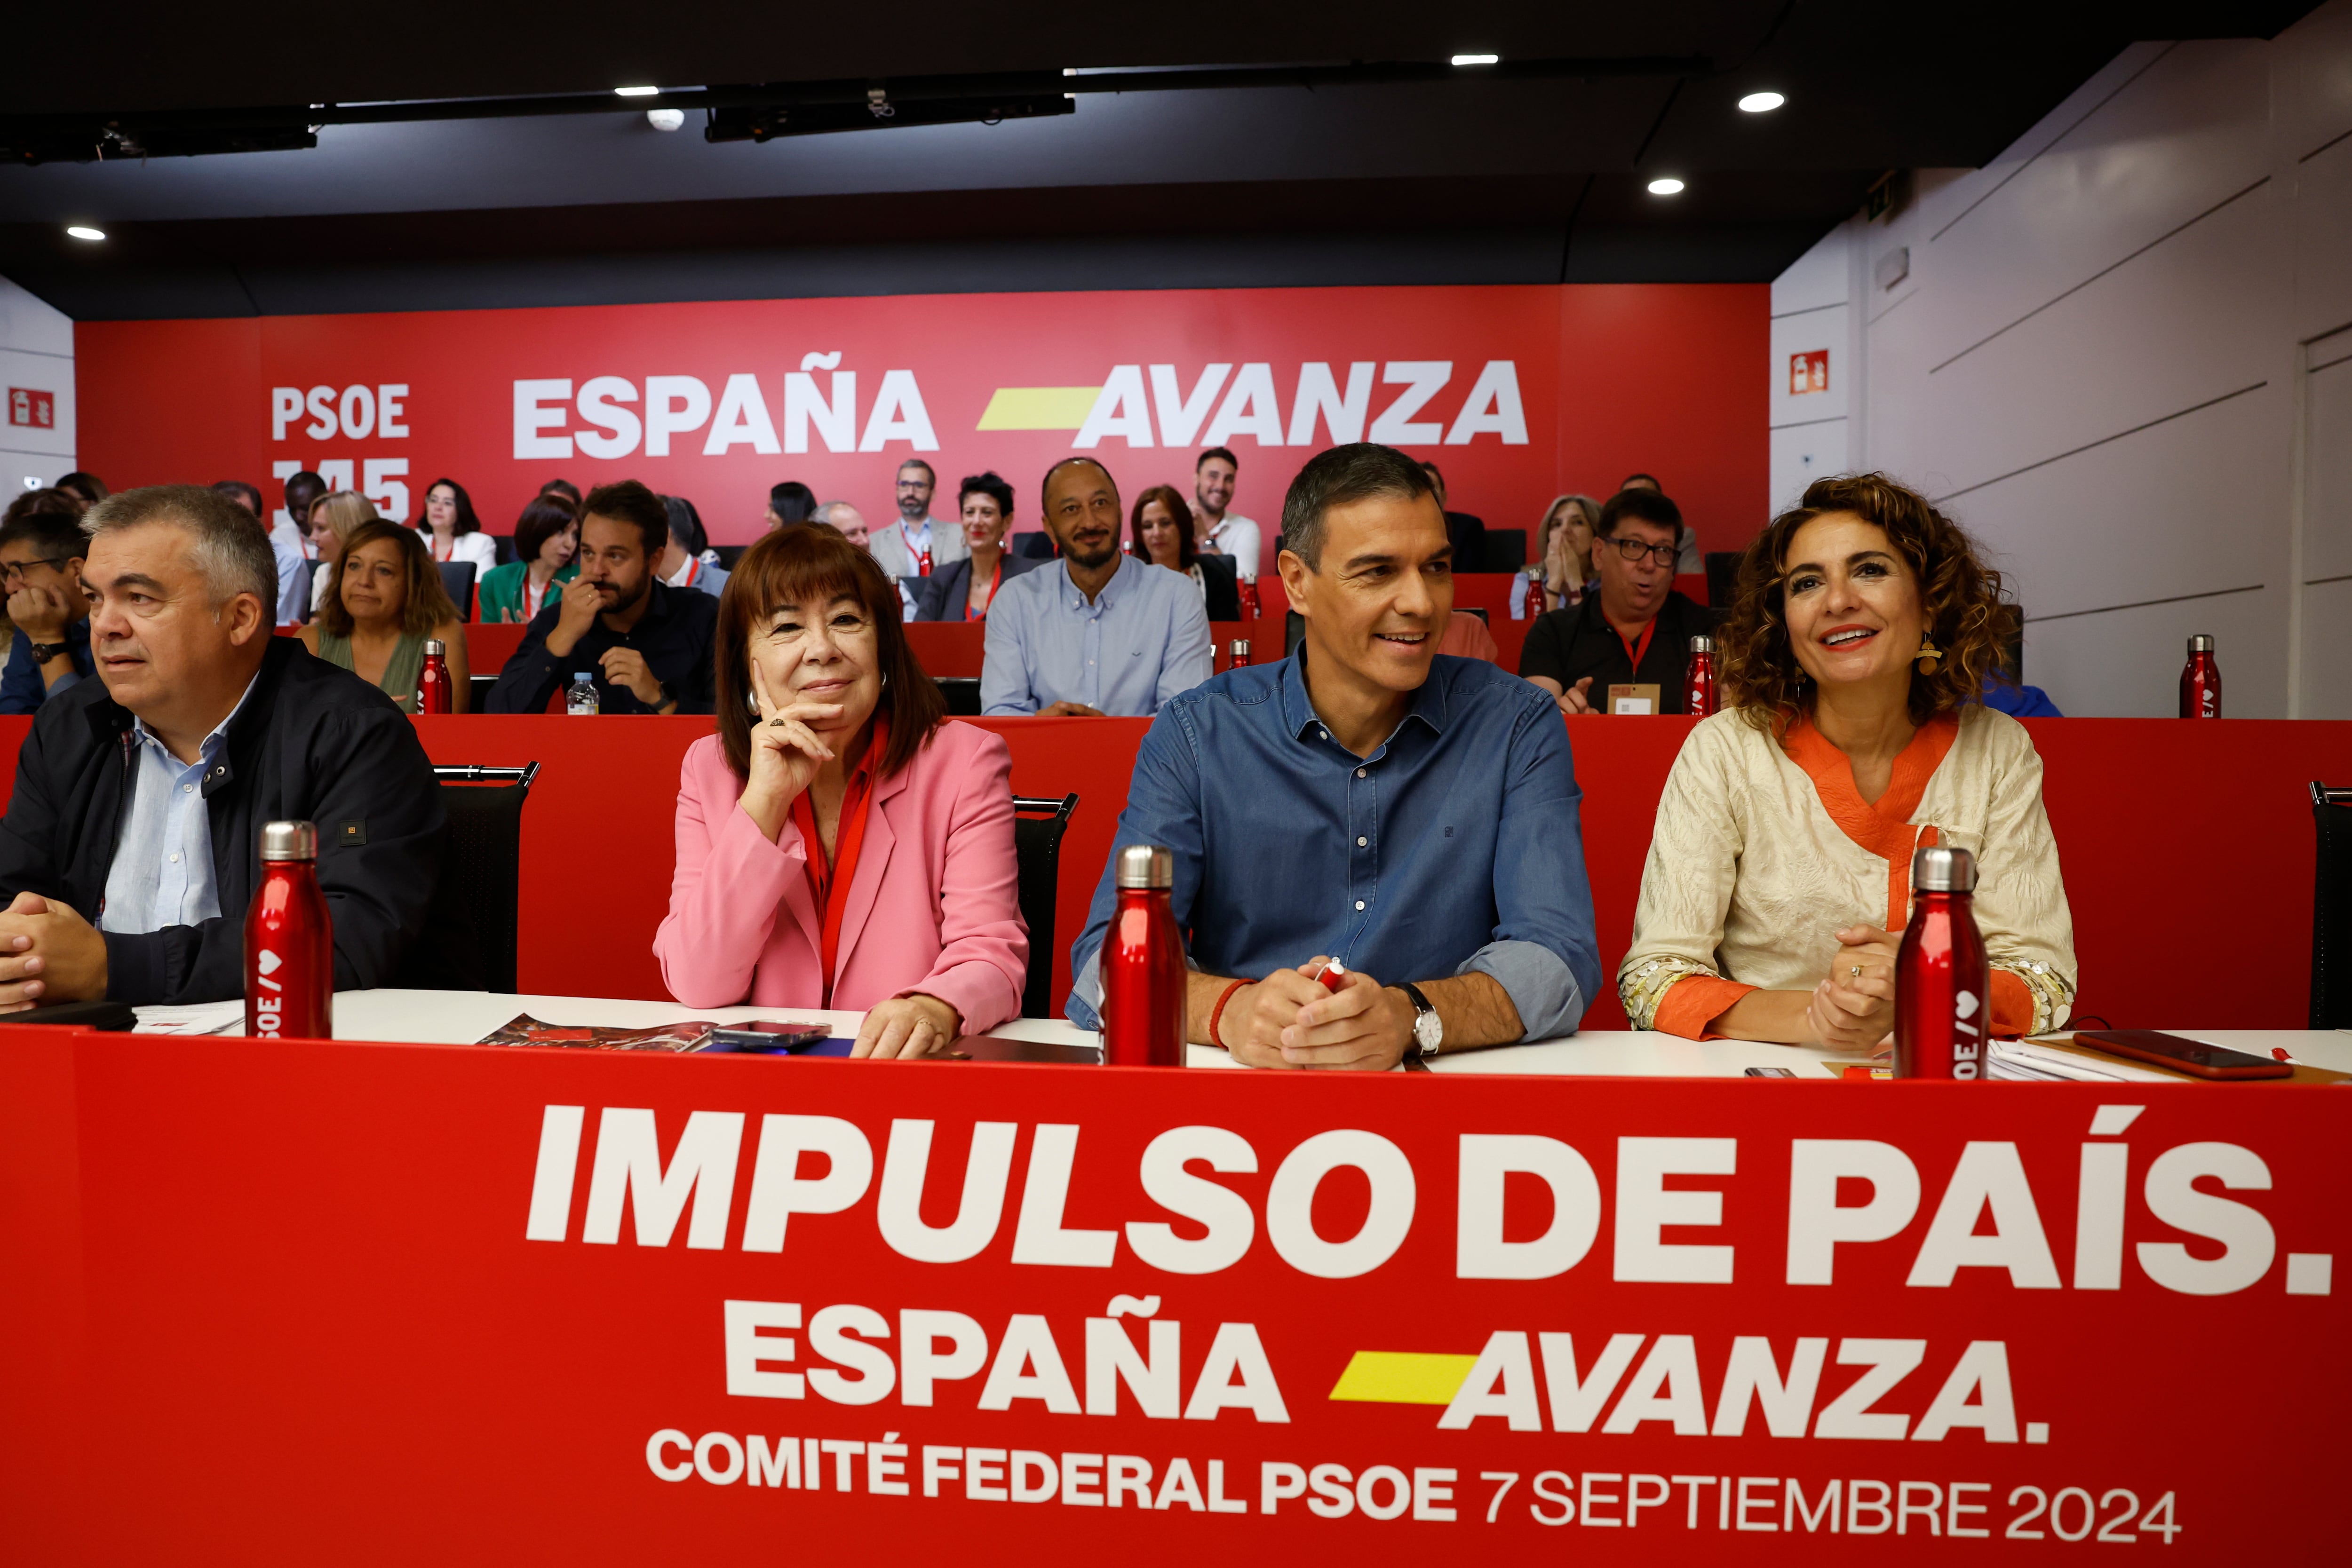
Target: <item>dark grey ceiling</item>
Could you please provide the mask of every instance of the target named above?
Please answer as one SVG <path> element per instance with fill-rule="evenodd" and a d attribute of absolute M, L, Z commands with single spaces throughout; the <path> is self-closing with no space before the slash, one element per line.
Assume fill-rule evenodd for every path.
<path fill-rule="evenodd" d="M 647 126 L 641 105 L 593 114 L 323 127 L 313 150 L 0 168 L 0 270 L 81 319 L 918 291 L 1406 282 L 1769 279 L 1850 211 L 1885 170 L 1984 162 L 2135 38 L 2272 35 L 2310 8 L 2305 3 L 1885 6 L 1859 0 L 1730 0 L 1624 5 L 455 5 L 429 0 L 402 7 L 40 8 L 10 24 L 22 60 L 83 61 L 84 69 L 16 70 L 2 117 L 245 109 L 671 86 L 1095 68 L 1442 59 L 1475 48 L 1517 59 L 1673 57 L 1699 62 L 1673 74 L 1453 80 L 1417 84 L 1087 94 L 1066 116 L 718 144 Z M 1740 114 L 1736 98 L 1761 86 L 1790 95 L 1773 115 Z M 1649 196 L 1645 180 L 1670 172 L 1690 183 L 1679 197 Z M 64 238 L 73 220 L 105 227 L 103 246 Z"/>

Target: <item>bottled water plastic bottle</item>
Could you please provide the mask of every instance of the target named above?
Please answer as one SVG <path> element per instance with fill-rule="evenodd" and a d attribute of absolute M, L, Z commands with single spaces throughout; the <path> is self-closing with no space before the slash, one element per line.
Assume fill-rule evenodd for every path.
<path fill-rule="evenodd" d="M 574 716 L 597 716 L 600 711 L 600 702 L 591 672 L 575 672 L 573 684 L 566 693 L 566 713 Z"/>

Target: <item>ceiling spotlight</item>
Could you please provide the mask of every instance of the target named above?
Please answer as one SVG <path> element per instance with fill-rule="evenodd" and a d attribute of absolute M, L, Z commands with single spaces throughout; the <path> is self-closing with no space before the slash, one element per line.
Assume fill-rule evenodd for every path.
<path fill-rule="evenodd" d="M 1457 54 L 1451 57 L 1451 64 L 1455 67 L 1480 66 L 1491 66 L 1499 63 L 1499 56 L 1496 54 Z"/>
<path fill-rule="evenodd" d="M 1655 195 L 1668 196 L 1679 193 L 1685 189 L 1685 182 L 1678 178 L 1667 176 L 1651 180 L 1646 186 L 1649 193 Z"/>
<path fill-rule="evenodd" d="M 1765 90 L 1748 94 L 1738 99 L 1738 109 L 1749 113 L 1764 113 L 1779 109 L 1786 102 L 1785 95 L 1776 91 Z"/>
<path fill-rule="evenodd" d="M 657 86 L 628 86 L 614 89 L 615 95 L 626 98 L 636 98 L 658 95 L 661 90 Z"/>
<path fill-rule="evenodd" d="M 646 117 L 655 131 L 667 132 L 676 131 L 682 128 L 685 120 L 684 110 L 673 108 L 661 108 L 648 110 Z"/>
<path fill-rule="evenodd" d="M 79 240 L 92 242 L 102 241 L 108 238 L 104 231 L 93 226 L 79 225 L 67 226 L 66 232 L 68 235 Z"/>

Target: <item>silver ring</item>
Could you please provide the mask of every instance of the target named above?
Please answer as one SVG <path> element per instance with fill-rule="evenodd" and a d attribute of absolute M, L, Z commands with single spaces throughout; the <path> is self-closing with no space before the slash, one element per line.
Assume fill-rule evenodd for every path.
<path fill-rule="evenodd" d="M 1857 964 L 1851 967 L 1850 973 L 1852 977 L 1858 978 L 1863 975 L 1863 967 Z"/>

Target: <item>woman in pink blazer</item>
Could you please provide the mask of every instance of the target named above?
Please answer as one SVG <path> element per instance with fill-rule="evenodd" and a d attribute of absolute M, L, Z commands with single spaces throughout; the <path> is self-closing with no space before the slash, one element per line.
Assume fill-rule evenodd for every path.
<path fill-rule="evenodd" d="M 1008 750 L 1001 737 L 945 718 L 945 699 L 906 645 L 897 590 L 869 556 L 827 527 L 782 528 L 755 543 L 740 561 L 720 601 L 716 637 L 718 733 L 692 746 L 683 762 L 671 908 L 654 942 L 670 992 L 685 1005 L 867 1009 L 854 1055 L 919 1057 L 1018 1015 L 1030 943 L 1019 906 Z"/>

